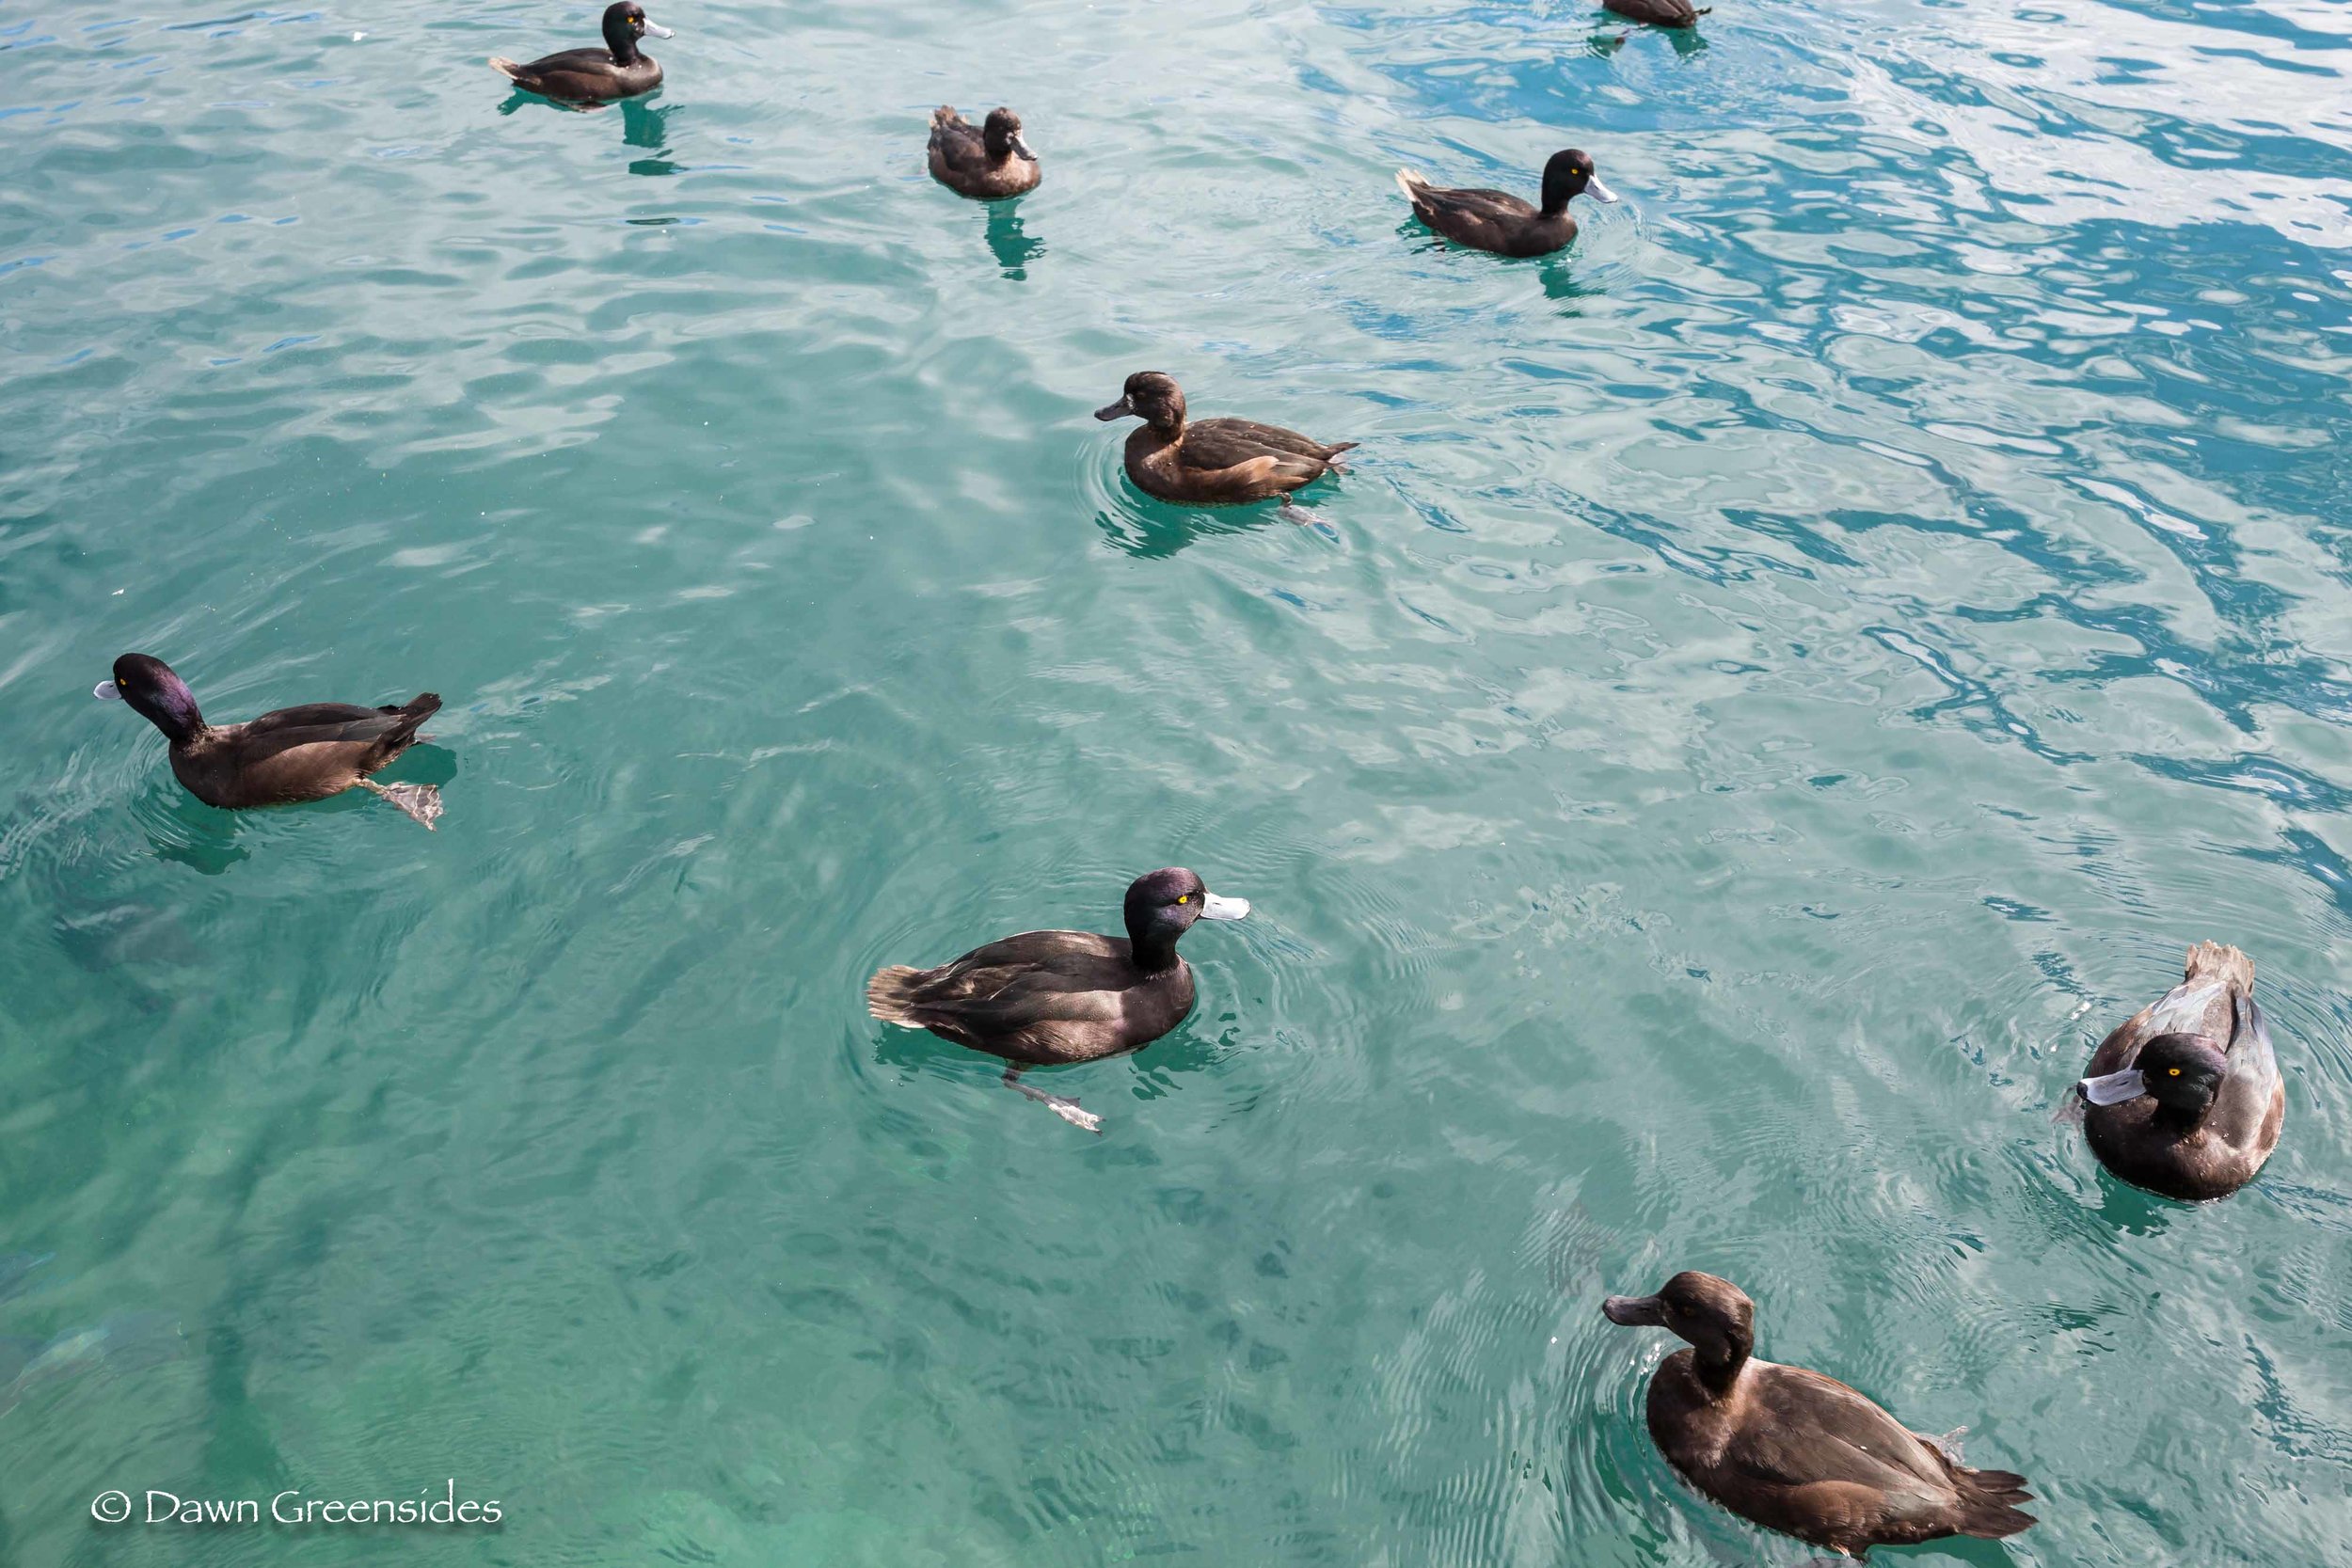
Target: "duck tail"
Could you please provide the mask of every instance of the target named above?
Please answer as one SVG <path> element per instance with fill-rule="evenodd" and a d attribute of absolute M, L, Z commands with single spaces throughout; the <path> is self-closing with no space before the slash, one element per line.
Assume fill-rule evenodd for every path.
<path fill-rule="evenodd" d="M 935 127 L 946 127 L 958 123 L 961 119 L 957 111 L 950 105 L 941 105 L 933 110 L 931 119 Z"/>
<path fill-rule="evenodd" d="M 421 725 L 442 707 L 442 698 L 437 693 L 421 693 L 405 705 L 386 707 L 383 711 L 395 717 L 399 721 L 380 737 L 377 748 L 380 754 L 389 757 L 413 743 Z"/>
<path fill-rule="evenodd" d="M 1411 200 L 1418 202 L 1422 192 L 1430 188 L 1430 182 L 1416 170 L 1401 168 L 1395 172 L 1394 178 L 1401 191 Z"/>
<path fill-rule="evenodd" d="M 2205 940 L 2188 950 L 2185 970 L 2185 983 L 2212 979 L 2222 980 L 2239 993 L 2250 992 L 2254 980 L 2254 967 L 2249 958 L 2237 948 Z"/>
<path fill-rule="evenodd" d="M 518 63 L 501 56 L 489 56 L 487 63 L 494 71 L 512 81 L 521 81 L 521 68 Z"/>
<path fill-rule="evenodd" d="M 1358 448 L 1361 443 L 1355 441 L 1345 441 L 1330 445 L 1326 449 L 1327 460 L 1330 457 Z"/>
<path fill-rule="evenodd" d="M 924 1027 L 914 1014 L 917 1005 L 916 983 L 925 972 L 904 965 L 893 965 L 878 970 L 867 982 L 866 998 L 869 1012 L 875 1019 L 905 1028 Z"/>
<path fill-rule="evenodd" d="M 1974 1470 L 1954 1465 L 1951 1476 L 1960 1493 L 1961 1517 L 1958 1527 L 1963 1534 L 1982 1539 L 2000 1539 L 2021 1532 L 2035 1524 L 2037 1519 L 2015 1505 L 2034 1500 L 2024 1475 L 1999 1470 Z"/>

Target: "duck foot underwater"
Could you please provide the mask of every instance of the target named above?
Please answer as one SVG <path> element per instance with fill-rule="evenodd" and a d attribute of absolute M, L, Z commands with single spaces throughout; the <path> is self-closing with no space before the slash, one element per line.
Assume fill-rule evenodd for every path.
<path fill-rule="evenodd" d="M 358 782 L 360 786 L 373 792 L 402 811 L 429 831 L 434 831 L 436 821 L 443 813 L 443 803 L 437 786 L 424 784 L 384 784 L 361 778 Z"/>
<path fill-rule="evenodd" d="M 1099 1135 L 1103 1132 L 1104 1119 L 1101 1116 L 1084 1111 L 1076 1099 L 1056 1096 L 1021 1081 L 1021 1075 L 1025 1069 L 1025 1064 L 1008 1066 L 1002 1076 L 1002 1083 L 1026 1098 L 1045 1105 L 1071 1125 Z"/>

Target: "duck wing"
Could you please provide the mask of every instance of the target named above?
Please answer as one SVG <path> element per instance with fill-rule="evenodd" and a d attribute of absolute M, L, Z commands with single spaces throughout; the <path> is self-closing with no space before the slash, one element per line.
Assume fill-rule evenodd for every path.
<path fill-rule="evenodd" d="M 2166 1034 L 2195 1034 L 2217 1042 L 2234 1039 L 2238 1030 L 2236 1001 L 2251 990 L 2252 964 L 2238 950 L 2205 942 L 2191 950 L 2184 981 L 2113 1031 L 2099 1046 L 2083 1076 L 2101 1076 L 2131 1066 L 2147 1041 Z"/>
<path fill-rule="evenodd" d="M 1708 14 L 1707 10 L 1694 8 L 1689 0 L 1601 0 L 1604 9 L 1644 24 L 1671 27 L 1690 26 L 1702 15 Z"/>
<path fill-rule="evenodd" d="M 2237 1149 L 2260 1148 L 2265 1153 L 2276 1144 L 2283 1113 L 2282 1085 L 2265 1015 L 2250 997 L 2241 992 L 2235 997 L 2234 1030 L 2225 1054 L 2230 1067 L 2204 1122 L 2205 1131 Z"/>
<path fill-rule="evenodd" d="M 894 966 L 876 973 L 866 988 L 870 1013 L 885 1022 L 930 1029 L 961 1044 L 1022 1060 L 1043 1062 L 1080 1060 L 1103 1053 L 1123 1015 L 1123 995 L 1138 982 L 1126 940 L 1060 930 L 1025 933 L 983 946 L 930 971 Z"/>
<path fill-rule="evenodd" d="M 527 90 L 550 98 L 578 99 L 597 96 L 621 78 L 621 73 L 609 50 L 598 47 L 585 47 L 555 53 L 523 65 L 492 56 L 491 67 Z"/>
<path fill-rule="evenodd" d="M 1440 234 L 1478 248 L 1496 249 L 1508 244 L 1511 237 L 1541 215 L 1534 205 L 1506 192 L 1483 188 L 1437 188 L 1412 170 L 1400 171 L 1396 179 L 1422 222 Z"/>
<path fill-rule="evenodd" d="M 989 164 L 983 135 L 950 107 L 944 105 L 934 111 L 929 144 L 931 154 L 951 168 L 977 173 L 988 169 Z"/>
<path fill-rule="evenodd" d="M 1227 472 L 1255 466 L 1258 472 L 1293 482 L 1292 489 L 1323 476 L 1335 455 L 1355 447 L 1353 442 L 1327 445 L 1290 430 L 1239 419 L 1213 419 L 1186 424 L 1177 452 L 1184 467 L 1212 472 Z"/>
<path fill-rule="evenodd" d="M 1804 1369 L 1750 1362 L 1750 1406 L 1722 1461 L 1735 1490 L 1743 1482 L 1780 1494 L 1764 1506 L 1806 1527 L 1790 1532 L 1849 1548 L 1919 1541 L 1960 1532 L 1996 1537 L 2013 1533 L 2035 1522 L 2012 1505 L 2031 1499 L 2023 1478 L 2009 1472 L 1970 1470 L 1959 1465 L 1936 1443 L 1919 1436 L 1862 1393 L 1825 1375 Z"/>

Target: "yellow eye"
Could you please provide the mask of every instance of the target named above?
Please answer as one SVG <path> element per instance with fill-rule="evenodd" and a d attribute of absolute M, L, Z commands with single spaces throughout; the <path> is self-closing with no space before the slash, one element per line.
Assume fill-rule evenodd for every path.
<path fill-rule="evenodd" d="M 2174 1077 L 2180 1076 L 2182 1069 L 2176 1067 L 2169 1069 L 2169 1075 Z"/>
<path fill-rule="evenodd" d="M 1180 895 L 1175 902 L 1180 905 L 1187 904 L 1189 899 L 1189 895 Z"/>

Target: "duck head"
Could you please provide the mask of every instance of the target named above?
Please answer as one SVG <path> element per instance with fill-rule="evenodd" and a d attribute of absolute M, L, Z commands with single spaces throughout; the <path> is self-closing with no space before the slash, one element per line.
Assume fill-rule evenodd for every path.
<path fill-rule="evenodd" d="M 2174 1117 L 2193 1122 L 2201 1120 L 2210 1109 L 2228 1072 L 2228 1062 L 2219 1042 L 2201 1035 L 2178 1033 L 2158 1036 L 2142 1046 L 2132 1067 L 2116 1072 L 2080 1080 L 2076 1088 L 2091 1105 L 2110 1106 L 2146 1096 Z"/>
<path fill-rule="evenodd" d="M 202 718 L 190 689 L 169 666 L 159 659 L 141 654 L 123 654 L 115 661 L 111 679 L 98 683 L 92 694 L 100 699 L 122 701 L 146 718 L 174 742 L 184 742 L 203 727 Z"/>
<path fill-rule="evenodd" d="M 647 35 L 665 40 L 675 37 L 673 31 L 650 22 L 644 8 L 634 0 L 617 0 L 604 11 L 601 24 L 603 36 L 615 62 L 628 64 L 637 57 L 637 41 Z"/>
<path fill-rule="evenodd" d="M 1665 1327 L 1694 1347 L 1701 1380 L 1717 1388 L 1727 1387 L 1753 1351 L 1754 1303 L 1745 1293 L 1726 1280 L 1701 1272 L 1686 1271 L 1672 1277 L 1657 1294 L 1647 1297 L 1611 1296 L 1602 1305 L 1604 1315 L 1616 1325 Z"/>
<path fill-rule="evenodd" d="M 1569 201 L 1579 194 L 1588 194 L 1603 203 L 1613 203 L 1619 198 L 1597 177 L 1594 162 L 1586 152 L 1576 150 L 1566 150 L 1554 153 L 1546 165 L 1542 185 L 1542 212 L 1548 215 L 1556 215 L 1565 211 Z"/>
<path fill-rule="evenodd" d="M 1019 116 L 1009 108 L 1000 106 L 987 116 L 983 129 L 984 147 L 991 164 L 1001 164 L 1009 157 L 1016 157 L 1031 163 L 1037 162 L 1037 156 L 1022 136 L 1023 123 Z"/>
<path fill-rule="evenodd" d="M 1124 918 L 1133 952 L 1139 966 L 1149 970 L 1168 967 L 1175 961 L 1175 943 L 1198 920 L 1241 920 L 1250 911 L 1247 899 L 1222 898 L 1209 893 L 1200 878 L 1189 869 L 1170 867 L 1150 873 L 1134 880 L 1124 897 Z"/>
<path fill-rule="evenodd" d="M 1161 372 L 1140 372 L 1130 375 L 1125 381 L 1121 400 L 1095 411 L 1096 420 L 1108 421 L 1129 417 L 1141 418 L 1152 429 L 1172 436 L 1181 433 L 1185 422 L 1186 407 L 1184 397 L 1174 379 Z"/>

